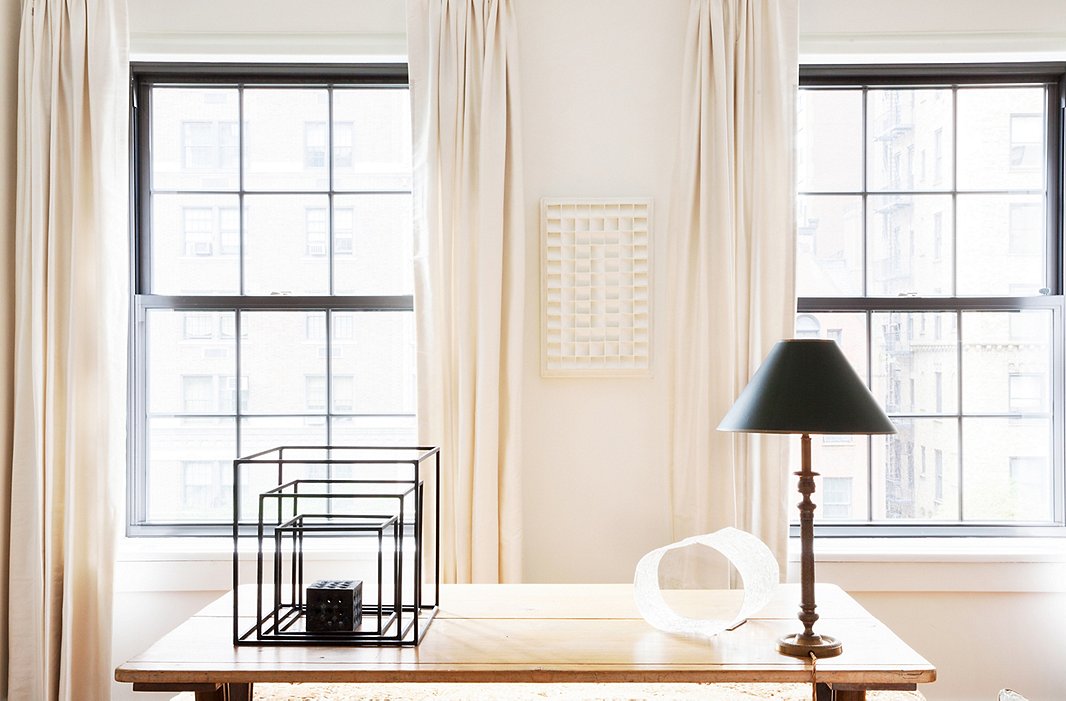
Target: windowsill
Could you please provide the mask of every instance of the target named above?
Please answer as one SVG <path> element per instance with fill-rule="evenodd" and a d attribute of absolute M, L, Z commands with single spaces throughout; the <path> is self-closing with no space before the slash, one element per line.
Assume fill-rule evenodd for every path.
<path fill-rule="evenodd" d="M 816 576 L 817 581 L 833 582 L 851 592 L 975 592 L 1066 593 L 1066 541 L 1060 538 L 823 538 L 815 540 Z M 799 539 L 791 537 L 789 545 L 789 580 L 799 581 Z"/>
<path fill-rule="evenodd" d="M 872 538 L 832 538 L 815 538 L 815 556 L 817 562 L 944 563 L 1066 563 L 1066 538 L 981 538 L 975 537 L 931 538 L 906 538 L 894 537 Z M 789 541 L 789 562 L 799 562 L 799 537 L 791 537 Z"/>

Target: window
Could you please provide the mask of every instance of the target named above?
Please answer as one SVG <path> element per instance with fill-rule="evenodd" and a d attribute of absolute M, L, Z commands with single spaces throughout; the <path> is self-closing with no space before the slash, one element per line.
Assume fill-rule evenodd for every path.
<path fill-rule="evenodd" d="M 801 315 L 797 318 L 796 327 L 796 338 L 819 338 L 821 326 L 817 318 L 810 315 Z"/>
<path fill-rule="evenodd" d="M 327 164 L 328 136 L 328 128 L 326 122 L 310 122 L 305 125 L 305 142 L 304 163 L 307 168 L 324 168 Z"/>
<path fill-rule="evenodd" d="M 1034 202 L 1015 202 L 1010 204 L 1008 221 L 1009 231 L 1009 254 L 1016 256 L 1040 256 L 1045 248 L 1044 239 L 1045 218 L 1042 205 Z"/>
<path fill-rule="evenodd" d="M 184 330 L 183 337 L 186 339 L 198 339 L 211 338 L 213 334 L 213 320 L 211 316 L 207 314 L 203 314 L 187 313 L 184 319 Z"/>
<path fill-rule="evenodd" d="M 823 479 L 822 519 L 851 519 L 852 489 L 852 477 L 827 477 Z"/>
<path fill-rule="evenodd" d="M 1051 474 L 1047 460 L 1043 457 L 1013 456 L 1009 458 L 1009 483 L 1005 492 L 1013 514 L 1023 520 L 1047 518 L 1054 506 L 1051 497 Z"/>
<path fill-rule="evenodd" d="M 1011 373 L 1008 377 L 1008 405 L 1010 411 L 1019 413 L 1040 412 L 1046 408 L 1046 392 L 1048 385 L 1047 378 L 1043 374 L 1031 373 Z"/>
<path fill-rule="evenodd" d="M 333 231 L 334 239 L 334 251 L 336 255 L 351 255 L 353 251 L 354 229 L 354 212 L 353 208 L 347 207 L 334 207 L 334 227 Z"/>
<path fill-rule="evenodd" d="M 1010 166 L 1014 168 L 1037 169 L 1043 165 L 1043 155 L 1042 151 L 1044 127 L 1042 113 L 1034 114 L 1011 114 L 1010 119 Z"/>
<path fill-rule="evenodd" d="M 415 344 L 411 272 L 411 157 L 407 78 L 404 66 L 134 64 L 133 153 L 135 275 L 132 293 L 130 388 L 129 534 L 227 534 L 232 506 L 232 460 L 278 445 L 403 445 L 415 442 Z M 263 485 L 243 484 L 242 503 L 253 504 Z"/>
<path fill-rule="evenodd" d="M 214 251 L 214 230 L 210 209 L 203 207 L 184 207 L 182 211 L 183 219 L 183 228 L 185 240 L 185 256 L 211 256 Z"/>
<path fill-rule="evenodd" d="M 216 460 L 182 460 L 181 465 L 181 485 L 182 503 L 186 505 L 189 512 L 194 513 L 201 517 L 224 516 L 232 507 L 232 470 L 231 466 Z"/>
<path fill-rule="evenodd" d="M 827 511 L 818 527 L 825 534 L 1016 534 L 1061 533 L 1064 522 L 1063 415 L 1063 353 L 1062 208 L 1060 83 L 1064 67 L 1005 66 L 847 66 L 802 68 L 798 115 L 797 337 L 816 337 L 822 329 L 842 330 L 839 345 L 898 427 L 896 436 L 856 437 L 853 447 L 826 440 L 812 447 L 827 489 L 844 489 L 833 480 L 851 479 L 855 486 L 848 525 L 833 525 Z M 1023 492 L 1012 472 L 1035 471 L 1050 497 L 1033 507 L 1032 494 L 1004 499 L 1007 491 Z M 1023 445 L 1026 459 L 1042 467 L 1010 468 Z"/>
<path fill-rule="evenodd" d="M 327 224 L 327 213 L 324 207 L 308 208 L 305 212 L 306 254 L 312 256 L 324 256 L 328 253 L 327 246 L 328 237 Z"/>
<path fill-rule="evenodd" d="M 181 125 L 182 153 L 182 167 L 189 170 L 204 170 L 233 167 L 236 163 L 237 155 L 237 122 L 197 121 L 183 121 Z M 210 116 L 210 110 L 203 112 L 204 116 Z"/>

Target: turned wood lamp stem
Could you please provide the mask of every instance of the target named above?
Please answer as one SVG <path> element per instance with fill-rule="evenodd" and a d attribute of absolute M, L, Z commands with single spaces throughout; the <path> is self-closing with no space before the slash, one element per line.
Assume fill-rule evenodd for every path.
<path fill-rule="evenodd" d="M 815 477 L 819 475 L 811 470 L 811 434 L 803 433 L 801 439 L 801 470 L 795 473 L 799 479 L 798 490 L 803 497 L 799 504 L 800 516 L 801 568 L 801 600 L 799 618 L 804 627 L 803 633 L 783 637 L 778 643 L 778 650 L 787 655 L 807 657 L 812 653 L 818 657 L 829 657 L 841 654 L 842 646 L 838 640 L 829 636 L 818 635 L 813 632 L 813 626 L 819 617 L 816 612 L 813 541 L 814 537 L 814 512 L 816 507 L 810 496 L 815 492 Z"/>

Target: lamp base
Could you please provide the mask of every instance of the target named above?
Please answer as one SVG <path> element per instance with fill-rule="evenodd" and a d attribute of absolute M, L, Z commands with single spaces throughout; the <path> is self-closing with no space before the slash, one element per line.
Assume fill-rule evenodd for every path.
<path fill-rule="evenodd" d="M 842 645 L 839 640 L 831 636 L 819 635 L 806 636 L 800 633 L 786 636 L 778 640 L 778 651 L 783 654 L 791 656 L 807 658 L 813 653 L 818 658 L 838 656 L 842 651 Z"/>

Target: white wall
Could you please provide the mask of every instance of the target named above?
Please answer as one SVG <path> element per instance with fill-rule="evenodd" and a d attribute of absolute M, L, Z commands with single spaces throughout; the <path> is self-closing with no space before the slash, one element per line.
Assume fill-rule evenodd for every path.
<path fill-rule="evenodd" d="M 520 24 L 528 243 L 527 368 L 524 387 L 525 577 L 531 581 L 628 581 L 638 555 L 669 540 L 665 465 L 665 316 L 670 306 L 658 284 L 654 301 L 653 375 L 638 379 L 543 379 L 539 374 L 537 203 L 541 196 L 653 196 L 656 279 L 663 282 L 670 172 L 676 134 L 681 47 L 687 3 L 681 0 L 516 0 Z M 1059 701 L 1066 696 L 1061 650 L 1066 649 L 1066 593 L 1050 584 L 1032 591 L 1018 583 L 1047 570 L 1044 562 L 991 565 L 953 554 L 920 563 L 899 554 L 871 562 L 845 558 L 824 564 L 820 578 L 841 583 L 940 669 L 940 681 L 925 690 L 930 699 L 948 701 L 992 699 L 1000 686 L 1012 685 L 1038 701 Z M 402 51 L 404 14 L 401 0 L 226 0 L 129 0 L 134 50 L 159 55 L 192 51 L 205 54 L 349 56 L 353 54 L 392 55 Z M 1066 56 L 1066 15 L 1059 0 L 1017 0 L 1006 5 L 996 0 L 801 0 L 801 47 L 808 57 L 841 60 L 914 52 L 971 58 L 991 51 Z M 195 553 L 167 555 L 154 546 L 151 562 L 134 553 L 119 568 L 114 659 L 124 660 L 229 585 L 224 552 L 209 561 Z M 12 152 L 14 103 L 9 82 L 4 83 L 9 99 L 0 114 L 1 156 Z M 0 175 L 6 197 L 0 199 L 0 215 L 10 223 L 10 164 Z M 5 77 L 13 72 L 14 51 L 4 44 Z M 121 687 L 115 698 L 152 698 Z M 988 567 L 1017 577 L 988 578 Z"/>
<path fill-rule="evenodd" d="M 681 51 L 687 4 L 634 0 L 545 0 L 517 3 L 520 46 L 525 190 L 527 207 L 527 260 L 528 298 L 526 322 L 527 367 L 523 389 L 523 485 L 525 578 L 529 581 L 626 581 L 641 554 L 670 541 L 666 463 L 666 415 L 665 272 L 669 183 L 679 124 Z M 565 197 L 653 196 L 653 375 L 645 378 L 541 378 L 539 370 L 539 198 L 548 196 Z"/>

